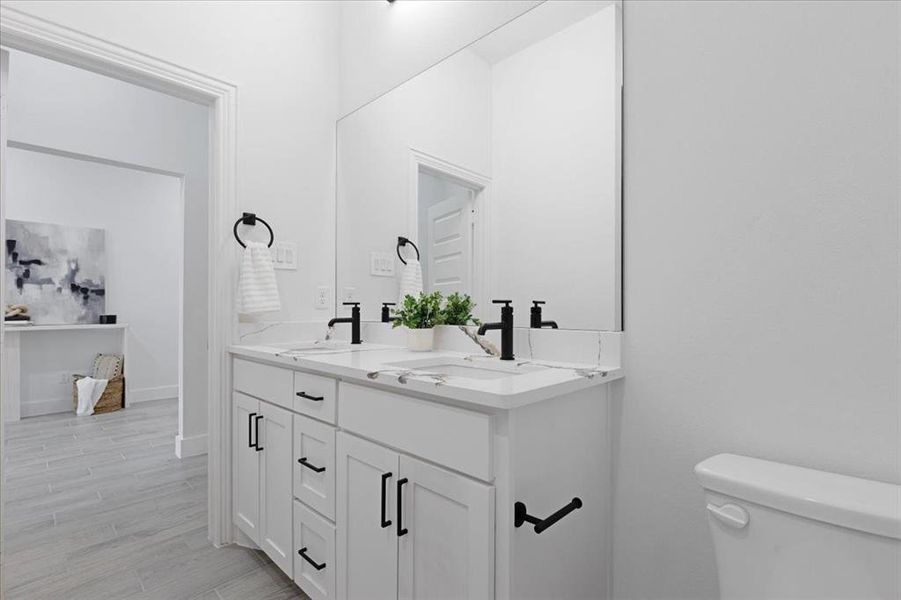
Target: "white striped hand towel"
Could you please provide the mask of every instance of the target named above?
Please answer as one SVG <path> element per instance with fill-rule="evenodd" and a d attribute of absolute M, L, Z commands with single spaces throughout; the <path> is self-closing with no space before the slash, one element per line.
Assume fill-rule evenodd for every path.
<path fill-rule="evenodd" d="M 411 295 L 418 298 L 423 289 L 423 280 L 421 267 L 419 261 L 414 258 L 407 258 L 407 264 L 402 268 L 398 306 L 403 306 L 405 295 Z"/>
<path fill-rule="evenodd" d="M 247 241 L 243 256 L 238 287 L 238 313 L 247 314 L 277 311 L 281 308 L 272 258 L 269 248 L 264 243 Z"/>

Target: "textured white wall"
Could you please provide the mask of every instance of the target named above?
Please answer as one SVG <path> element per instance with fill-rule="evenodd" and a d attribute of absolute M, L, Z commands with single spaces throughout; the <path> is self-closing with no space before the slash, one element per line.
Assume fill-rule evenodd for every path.
<path fill-rule="evenodd" d="M 899 25 L 896 2 L 639 2 L 625 4 L 625 318 L 623 395 L 614 424 L 619 431 L 616 471 L 614 586 L 617 598 L 717 598 L 716 572 L 702 498 L 691 468 L 703 458 L 726 451 L 880 480 L 901 482 L 901 391 L 899 387 Z"/>
<path fill-rule="evenodd" d="M 397 2 L 362 0 L 345 0 L 339 3 L 341 7 L 340 84 L 340 114 L 344 115 L 387 91 L 540 3 L 536 0 L 482 0 L 478 2 L 457 2 L 441 0 L 404 0 Z"/>
<path fill-rule="evenodd" d="M 120 322 L 129 324 L 129 359 L 127 373 L 132 400 L 176 397 L 178 390 L 178 343 L 179 293 L 182 252 L 182 184 L 180 178 L 11 148 L 7 153 L 8 182 L 7 217 L 11 219 L 105 229 L 106 233 L 106 312 L 118 315 Z M 81 334 L 65 332 L 51 335 L 25 335 L 23 340 L 22 413 L 28 413 L 27 405 L 33 401 L 50 404 L 60 398 L 63 410 L 71 410 L 71 380 L 61 385 L 56 373 L 72 368 L 79 369 L 71 372 L 85 373 L 93 356 L 81 352 L 81 362 L 62 366 L 46 360 L 27 361 L 25 345 L 37 357 L 46 356 L 63 341 L 59 337 L 73 338 Z"/>

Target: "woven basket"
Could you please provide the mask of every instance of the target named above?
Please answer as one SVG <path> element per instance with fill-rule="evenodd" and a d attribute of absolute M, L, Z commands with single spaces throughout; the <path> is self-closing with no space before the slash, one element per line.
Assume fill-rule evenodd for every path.
<path fill-rule="evenodd" d="M 108 379 L 108 384 L 94 408 L 94 414 L 112 412 L 125 407 L 125 392 L 124 361 L 120 355 L 98 354 L 95 358 L 91 377 Z M 73 399 L 76 409 L 78 401 L 77 381 L 86 376 L 75 374 L 73 378 Z"/>

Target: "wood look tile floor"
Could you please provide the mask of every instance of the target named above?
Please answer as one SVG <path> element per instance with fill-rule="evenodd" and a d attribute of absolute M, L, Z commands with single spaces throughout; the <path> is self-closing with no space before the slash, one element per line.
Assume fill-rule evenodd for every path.
<path fill-rule="evenodd" d="M 192 600 L 283 600 L 308 598 L 261 552 L 234 546 L 216 549 L 207 541 L 207 456 L 179 460 L 174 454 L 174 437 L 177 431 L 177 402 L 159 401 L 138 404 L 121 411 L 84 418 L 66 414 L 24 419 L 6 426 L 3 483 L 6 498 L 2 516 L 4 547 L 0 583 L 6 600 Z"/>

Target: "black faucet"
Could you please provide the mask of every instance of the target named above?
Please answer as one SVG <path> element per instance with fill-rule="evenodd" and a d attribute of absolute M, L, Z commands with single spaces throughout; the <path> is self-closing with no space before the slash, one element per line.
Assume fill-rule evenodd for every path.
<path fill-rule="evenodd" d="M 558 329 L 558 324 L 554 321 L 542 321 L 542 310 L 541 306 L 547 303 L 544 301 L 533 301 L 533 306 L 531 307 L 530 318 L 530 328 L 542 328 L 547 327 L 555 329 Z"/>
<path fill-rule="evenodd" d="M 501 309 L 501 321 L 494 323 L 483 323 L 478 330 L 478 335 L 484 335 L 488 330 L 501 329 L 501 360 L 514 360 L 513 345 L 513 328 L 514 324 L 513 313 L 513 308 L 511 305 L 512 300 L 493 300 L 492 303 L 505 305 Z"/>
<path fill-rule="evenodd" d="M 381 312 L 381 323 L 390 323 L 399 320 L 399 317 L 394 316 L 390 316 L 390 306 L 396 306 L 396 303 L 392 302 L 383 302 Z"/>
<path fill-rule="evenodd" d="M 331 328 L 337 323 L 352 323 L 352 337 L 351 344 L 361 344 L 361 323 L 359 302 L 344 302 L 343 305 L 348 306 L 352 306 L 352 313 L 351 317 L 338 318 L 338 317 L 331 319 L 328 323 L 328 327 Z"/>

